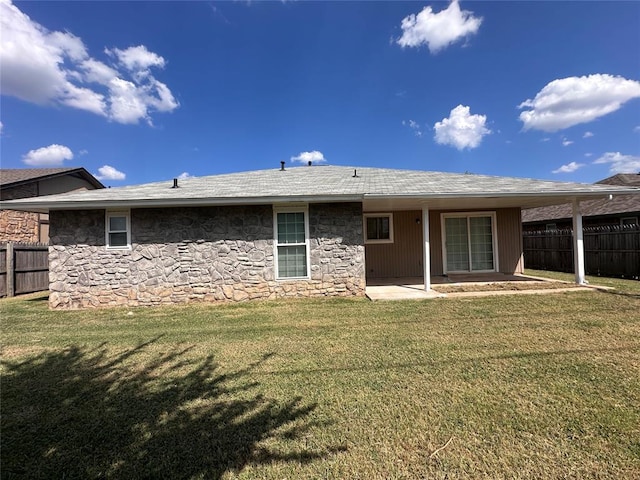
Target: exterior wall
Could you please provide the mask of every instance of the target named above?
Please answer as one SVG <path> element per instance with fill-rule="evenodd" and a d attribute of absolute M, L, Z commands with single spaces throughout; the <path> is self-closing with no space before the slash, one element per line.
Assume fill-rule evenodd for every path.
<path fill-rule="evenodd" d="M 0 242 L 32 242 L 49 243 L 49 228 L 48 215 L 35 213 L 9 210 L 0 210 Z M 96 189 L 93 185 L 84 179 L 70 175 L 62 175 L 54 178 L 42 180 L 36 180 L 20 185 L 0 189 L 0 200 L 9 200 L 61 193 L 82 189 Z"/>
<path fill-rule="evenodd" d="M 422 211 L 393 211 L 393 225 L 394 243 L 365 244 L 367 278 L 415 277 L 423 275 L 422 235 L 423 227 L 421 223 L 416 223 L 416 219 L 421 219 Z"/>
<path fill-rule="evenodd" d="M 0 189 L 0 200 L 11 200 L 16 199 L 33 197 L 38 196 L 38 186 L 36 182 L 32 182 L 34 183 L 29 183 L 12 187 L 7 187 Z"/>
<path fill-rule="evenodd" d="M 40 232 L 40 216 L 38 213 L 17 211 L 13 210 L 0 210 L 0 241 L 5 242 L 27 242 L 32 243 L 41 241 Z M 45 244 L 48 238 L 48 236 L 44 240 Z"/>
<path fill-rule="evenodd" d="M 93 185 L 84 179 L 70 175 L 66 175 L 42 180 L 38 182 L 38 195 L 49 195 L 69 192 L 77 190 L 92 190 L 96 188 Z"/>
<path fill-rule="evenodd" d="M 496 209 L 496 218 L 498 237 L 499 268 L 500 272 L 508 274 L 519 273 L 523 273 L 524 269 L 523 248 L 521 212 L 520 208 L 511 208 L 507 209 Z"/>
<path fill-rule="evenodd" d="M 431 274 L 433 276 L 442 276 L 444 272 L 443 267 L 443 253 L 441 215 L 442 211 L 429 211 L 430 248 Z"/>
<path fill-rule="evenodd" d="M 422 238 L 423 226 L 414 220 L 421 218 L 421 211 L 394 211 L 394 244 L 366 244 L 367 278 L 423 277 L 422 259 Z M 498 250 L 498 260 L 500 272 L 513 274 L 523 272 L 521 213 L 519 208 L 493 209 L 496 213 L 496 223 Z M 429 215 L 431 274 L 435 276 L 443 275 L 443 255 L 441 214 L 455 212 L 448 210 L 430 210 Z"/>
<path fill-rule="evenodd" d="M 310 259 L 310 280 L 275 281 L 273 248 L 273 214 L 271 205 L 253 206 L 150 209 L 132 209 L 131 214 L 131 250 L 107 250 L 105 246 L 105 210 L 51 211 L 50 280 L 50 307 L 55 308 L 76 308 L 118 305 L 147 305 L 170 304 L 200 301 L 236 301 L 285 297 L 338 295 L 343 296 L 364 295 L 365 281 L 361 203 L 309 205 Z"/>

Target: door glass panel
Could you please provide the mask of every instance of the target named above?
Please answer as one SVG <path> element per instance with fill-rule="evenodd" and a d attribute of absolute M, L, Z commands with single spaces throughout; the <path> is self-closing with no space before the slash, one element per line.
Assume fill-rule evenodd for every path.
<path fill-rule="evenodd" d="M 491 217 L 486 217 L 470 217 L 469 221 L 470 227 L 471 261 L 471 271 L 486 270 L 494 270 L 492 231 L 492 226 Z"/>
<path fill-rule="evenodd" d="M 445 225 L 447 260 L 447 271 L 469 271 L 469 253 L 468 242 L 467 217 L 453 217 L 451 218 L 445 218 Z"/>

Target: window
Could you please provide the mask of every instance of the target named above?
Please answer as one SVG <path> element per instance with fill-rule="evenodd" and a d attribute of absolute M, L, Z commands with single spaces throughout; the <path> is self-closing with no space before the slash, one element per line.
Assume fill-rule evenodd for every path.
<path fill-rule="evenodd" d="M 309 278 L 308 259 L 309 248 L 308 243 L 308 212 L 306 207 L 297 207 L 299 208 L 279 209 L 275 211 L 275 246 L 276 276 L 279 279 L 298 278 Z"/>
<path fill-rule="evenodd" d="M 130 225 L 129 212 L 107 212 L 106 217 L 106 240 L 107 248 L 120 249 L 126 249 L 130 248 Z"/>
<path fill-rule="evenodd" d="M 633 225 L 638 224 L 638 217 L 622 217 L 620 221 L 621 225 Z"/>
<path fill-rule="evenodd" d="M 549 223 L 545 225 L 545 231 L 553 231 L 557 230 L 557 224 L 555 223 Z"/>
<path fill-rule="evenodd" d="M 393 243 L 393 216 L 390 212 L 389 214 L 364 214 L 365 222 L 364 228 L 365 232 L 365 243 Z"/>

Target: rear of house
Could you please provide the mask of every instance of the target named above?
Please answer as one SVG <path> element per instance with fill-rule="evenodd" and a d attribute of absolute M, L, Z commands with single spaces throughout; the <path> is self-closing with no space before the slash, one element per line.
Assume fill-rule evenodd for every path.
<path fill-rule="evenodd" d="M 16 208 L 35 208 L 49 211 L 51 226 L 50 267 L 50 305 L 55 308 L 169 304 L 197 301 L 236 301 L 264 298 L 321 296 L 364 296 L 366 284 L 384 278 L 420 277 L 428 290 L 432 276 L 463 272 L 488 272 L 519 273 L 523 270 L 521 207 L 588 198 L 621 192 L 620 187 L 591 186 L 485 176 L 353 167 L 316 166 L 256 171 L 166 182 L 52 197 L 45 202 L 33 199 L 14 204 Z"/>

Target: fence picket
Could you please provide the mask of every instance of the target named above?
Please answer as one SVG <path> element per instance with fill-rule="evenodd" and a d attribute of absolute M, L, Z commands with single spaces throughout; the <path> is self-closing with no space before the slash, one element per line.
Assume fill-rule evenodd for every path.
<path fill-rule="evenodd" d="M 584 227 L 585 268 L 587 274 L 594 275 L 640 279 L 640 225 L 617 225 L 590 227 Z M 523 244 L 525 264 L 527 268 L 568 272 L 573 272 L 573 245 L 571 229 L 545 231 L 523 231 Z"/>
<path fill-rule="evenodd" d="M 19 294 L 29 293 L 48 289 L 48 245 L 33 243 L 17 243 L 10 242 L 0 245 L 0 297 L 9 297 Z"/>

